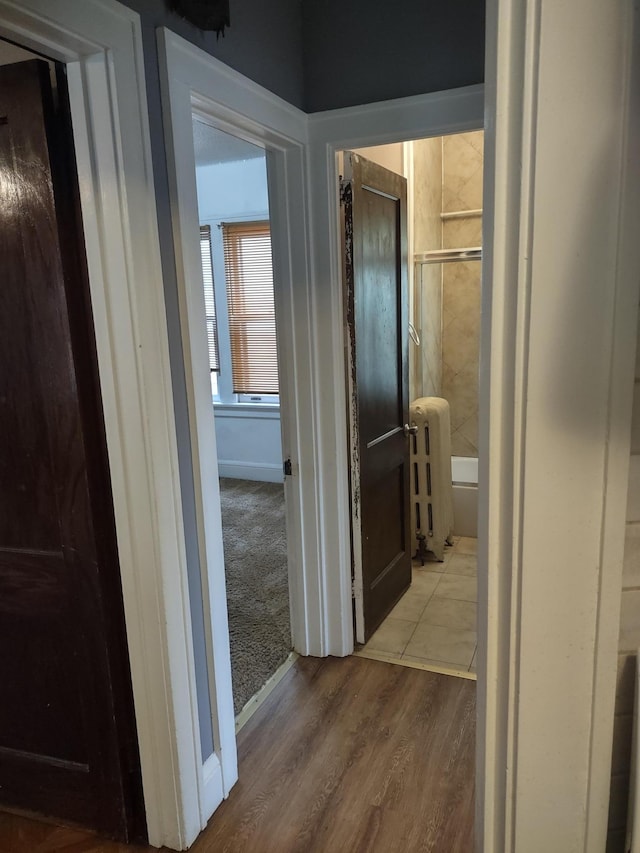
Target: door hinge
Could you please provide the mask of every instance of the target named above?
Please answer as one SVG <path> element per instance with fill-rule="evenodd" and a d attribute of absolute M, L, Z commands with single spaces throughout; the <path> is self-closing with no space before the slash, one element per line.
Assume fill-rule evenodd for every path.
<path fill-rule="evenodd" d="M 290 458 L 287 458 L 283 463 L 283 471 L 285 476 L 291 476 L 292 474 L 292 463 Z"/>

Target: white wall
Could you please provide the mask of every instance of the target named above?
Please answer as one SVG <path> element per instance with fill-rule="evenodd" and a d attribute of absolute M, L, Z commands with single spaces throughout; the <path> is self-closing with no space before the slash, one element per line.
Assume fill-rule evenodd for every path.
<path fill-rule="evenodd" d="M 199 215 L 202 222 L 216 222 L 236 219 L 267 218 L 269 213 L 265 158 L 259 157 L 254 159 L 196 167 Z"/>
<path fill-rule="evenodd" d="M 635 652 L 640 646 L 640 348 L 638 348 L 635 371 L 631 441 L 631 450 L 626 522 L 620 638 L 620 652 Z"/>
<path fill-rule="evenodd" d="M 618 688 L 616 694 L 608 836 L 608 853 L 623 853 L 626 830 L 632 748 L 632 734 L 636 656 L 640 643 L 640 348 L 638 348 L 635 370 L 631 440 L 631 450 L 625 536 L 618 665 Z"/>
<path fill-rule="evenodd" d="M 215 408 L 216 435 L 218 450 L 218 466 L 220 476 L 270 482 L 283 482 L 283 464 L 281 444 L 280 417 L 278 410 L 256 411 L 221 406 Z"/>
<path fill-rule="evenodd" d="M 483 257 L 482 355 L 479 549 L 478 783 L 476 839 L 482 849 L 522 853 L 602 853 L 606 845 L 626 488 L 627 482 L 638 260 L 637 95 L 632 3 L 585 0 L 523 4 L 518 0 L 488 1 L 486 175 Z"/>
<path fill-rule="evenodd" d="M 266 163 L 264 157 L 243 161 L 202 166 L 196 169 L 200 223 L 211 225 L 211 237 L 222 372 L 230 371 L 230 365 L 224 363 L 224 352 L 228 347 L 228 327 L 226 321 L 226 301 L 224 259 L 220 223 L 225 222 L 269 218 Z M 220 476 L 275 482 L 283 481 L 281 434 L 279 407 L 246 406 L 241 404 L 227 405 L 215 403 L 214 407 L 219 470 Z"/>

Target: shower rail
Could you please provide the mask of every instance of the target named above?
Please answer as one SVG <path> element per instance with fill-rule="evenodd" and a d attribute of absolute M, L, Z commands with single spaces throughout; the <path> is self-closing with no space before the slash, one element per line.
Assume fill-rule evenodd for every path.
<path fill-rule="evenodd" d="M 482 260 L 482 247 L 471 247 L 469 248 L 432 250 L 432 251 L 421 253 L 414 254 L 414 263 L 429 264 L 453 262 Z"/>

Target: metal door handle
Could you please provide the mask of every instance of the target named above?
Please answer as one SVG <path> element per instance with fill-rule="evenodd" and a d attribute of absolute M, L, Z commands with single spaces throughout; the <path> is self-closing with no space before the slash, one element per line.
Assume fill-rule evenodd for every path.
<path fill-rule="evenodd" d="M 409 424 L 405 424 L 403 430 L 404 428 L 404 434 L 407 438 L 411 435 L 417 435 L 418 431 L 418 426 L 414 425 L 410 426 Z"/>

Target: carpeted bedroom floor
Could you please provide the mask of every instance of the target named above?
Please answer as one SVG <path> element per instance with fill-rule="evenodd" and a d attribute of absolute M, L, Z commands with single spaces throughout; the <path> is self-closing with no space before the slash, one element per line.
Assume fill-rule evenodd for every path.
<path fill-rule="evenodd" d="M 221 478 L 220 483 L 232 670 L 234 705 L 236 715 L 284 661 L 291 650 L 284 493 L 284 485 L 225 478 Z"/>

